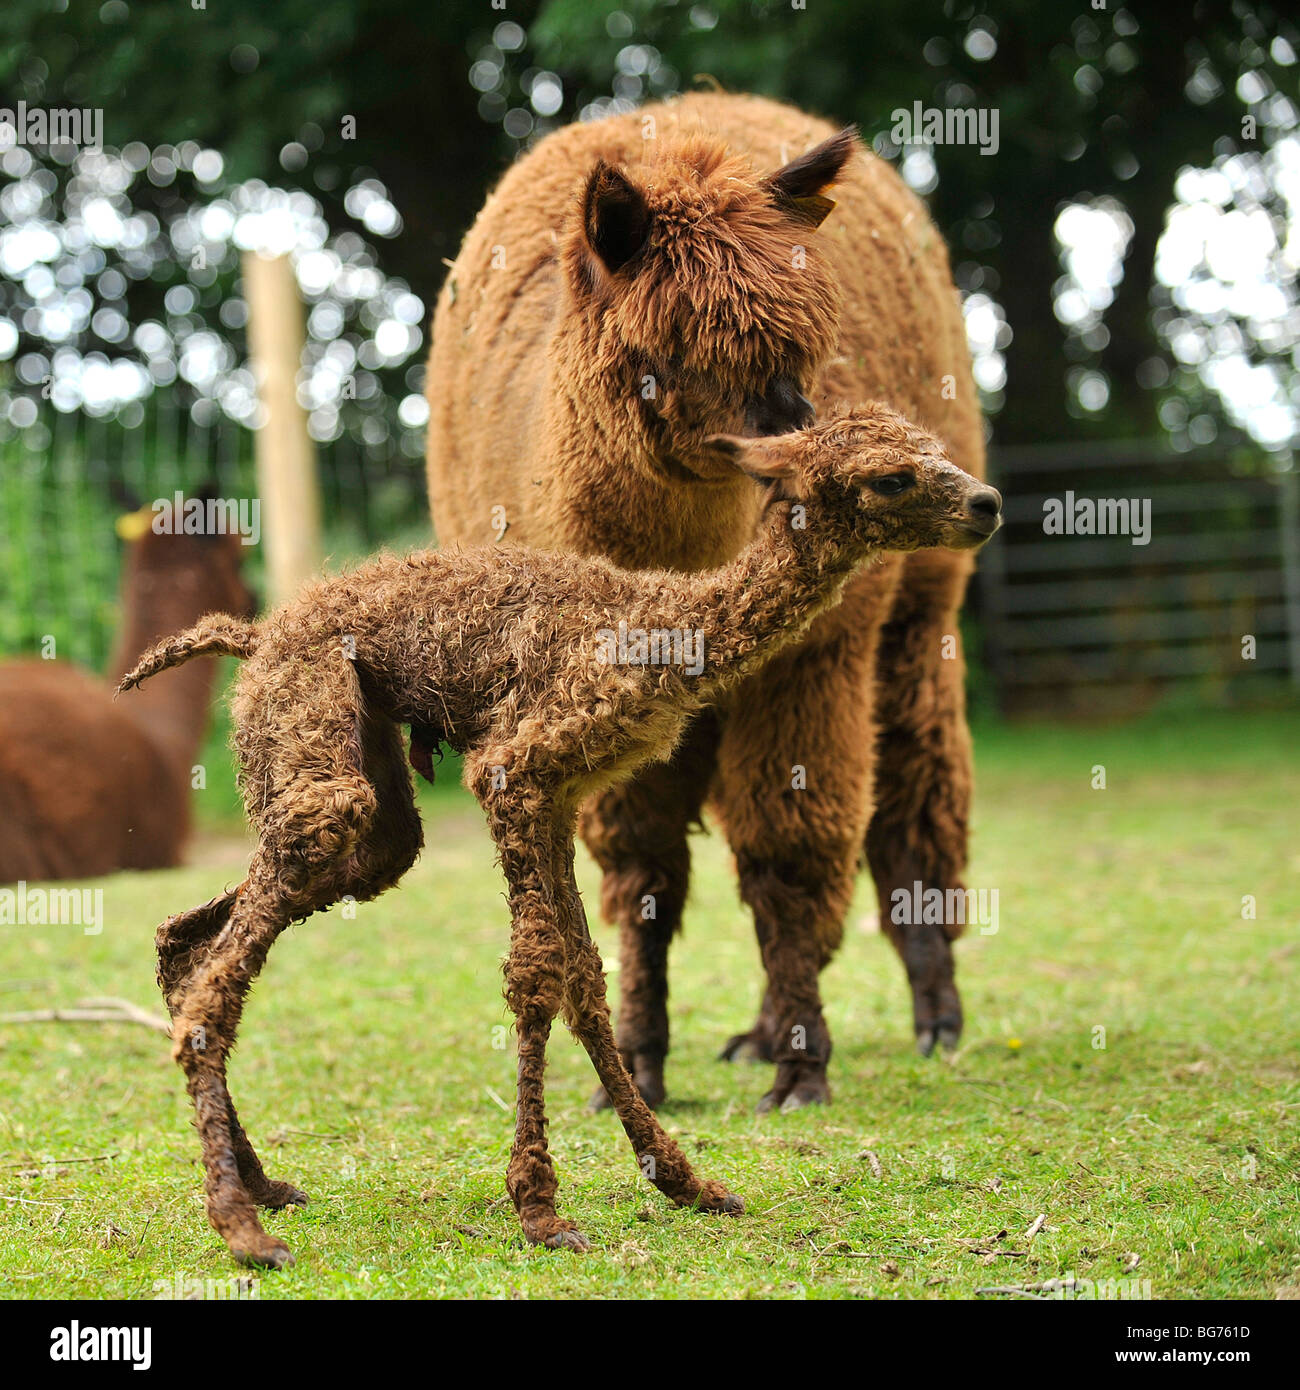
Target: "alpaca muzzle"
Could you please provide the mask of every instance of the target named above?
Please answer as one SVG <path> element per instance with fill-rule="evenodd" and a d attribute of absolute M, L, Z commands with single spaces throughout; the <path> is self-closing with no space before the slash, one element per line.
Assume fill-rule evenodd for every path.
<path fill-rule="evenodd" d="M 986 485 L 980 485 L 969 490 L 963 500 L 963 512 L 960 524 L 963 529 L 982 540 L 989 539 L 1002 525 L 1002 496 L 996 489 Z"/>
<path fill-rule="evenodd" d="M 757 436 L 769 436 L 782 434 L 807 427 L 815 419 L 815 410 L 812 404 L 802 393 L 798 383 L 793 377 L 780 376 L 773 379 L 764 394 L 750 398 L 746 404 L 745 415 L 745 432 Z"/>

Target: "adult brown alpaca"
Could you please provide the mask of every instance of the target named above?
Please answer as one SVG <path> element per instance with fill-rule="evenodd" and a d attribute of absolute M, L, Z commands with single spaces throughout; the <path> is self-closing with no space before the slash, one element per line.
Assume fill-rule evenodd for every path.
<path fill-rule="evenodd" d="M 934 431 L 963 470 L 983 476 L 983 441 L 961 314 L 941 236 L 890 166 L 823 121 L 765 99 L 710 93 L 555 132 L 509 169 L 469 233 L 438 301 L 428 375 L 430 495 L 441 542 L 522 544 L 607 557 L 623 567 L 697 571 L 732 559 L 753 536 L 759 510 L 751 489 L 706 449 L 711 433 L 774 434 L 805 423 L 814 405 L 877 398 Z M 965 866 L 971 774 L 961 658 L 951 659 L 970 556 L 929 550 L 860 575 L 843 604 L 812 627 L 802 647 L 767 665 L 719 711 L 696 720 L 671 764 L 657 765 L 587 807 L 581 832 L 604 871 L 603 912 L 621 927 L 620 1051 L 649 1103 L 660 1101 L 668 1042 L 666 953 L 688 893 L 688 832 L 708 795 L 736 857 L 741 895 L 753 911 L 769 987 L 755 1028 L 729 1042 L 725 1056 L 749 1050 L 778 1064 L 762 1108 L 825 1100 L 831 1043 L 822 1015 L 818 975 L 836 950 L 864 847 L 882 905 L 897 887 L 957 888 Z M 956 1042 L 963 1024 L 949 937 L 960 928 L 895 925 L 881 916 L 911 981 L 916 1040 L 923 1052 Z M 803 789 L 791 791 L 795 767 L 805 769 Z"/>
<path fill-rule="evenodd" d="M 112 688 L 142 652 L 164 635 L 219 607 L 248 617 L 256 608 L 239 575 L 243 547 L 238 537 L 159 534 L 144 528 L 126 551 L 119 596 L 123 622 L 110 666 L 110 682 L 62 661 L 26 660 L 0 664 L 0 881 L 79 879 L 119 870 L 168 867 L 179 863 L 189 829 L 192 770 L 209 718 L 214 668 L 197 667 L 129 707 L 112 703 Z M 142 512 L 131 518 L 146 528 L 150 514 Z"/>
<path fill-rule="evenodd" d="M 255 627 L 217 614 L 152 650 L 121 681 L 122 690 L 198 654 L 219 651 L 245 657 L 233 705 L 242 792 L 259 837 L 247 880 L 233 892 L 163 923 L 158 932 L 159 976 L 173 1019 L 174 1053 L 185 1071 L 202 1144 L 209 1218 L 240 1260 L 279 1267 L 292 1258 L 286 1244 L 263 1231 L 254 1208 L 307 1200 L 294 1186 L 268 1180 L 236 1117 L 224 1072 L 248 987 L 283 928 L 343 898 L 370 899 L 396 882 L 416 858 L 422 839 L 397 725 L 411 725 L 417 759 L 441 742 L 465 754 L 465 781 L 485 809 L 507 882 L 513 923 L 505 989 L 518 1026 L 518 1114 L 506 1183 L 529 1241 L 583 1249 L 587 1240 L 555 1211 L 556 1176 L 547 1150 L 543 1082 L 547 1038 L 559 1011 L 586 1049 L 648 1177 L 671 1201 L 712 1211 L 739 1212 L 743 1204 L 717 1181 L 701 1181 L 638 1093 L 613 1041 L 600 957 L 589 935 L 573 872 L 573 843 L 580 804 L 593 793 L 670 754 L 690 718 L 791 643 L 840 598 L 852 575 L 884 550 L 936 545 L 973 548 L 997 529 L 1000 497 L 944 460 L 939 443 L 885 407 L 872 407 L 804 432 L 766 441 L 714 440 L 711 449 L 769 482 L 767 522 L 735 562 L 707 574 L 627 573 L 598 558 L 485 548 L 381 556 L 348 575 L 315 584 Z M 692 634 L 704 644 L 697 664 L 619 664 L 610 637 L 615 632 Z"/>

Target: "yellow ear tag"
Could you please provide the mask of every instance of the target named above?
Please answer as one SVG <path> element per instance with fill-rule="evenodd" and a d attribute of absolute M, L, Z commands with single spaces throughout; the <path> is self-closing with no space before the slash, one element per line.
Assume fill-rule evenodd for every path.
<path fill-rule="evenodd" d="M 115 530 L 118 537 L 127 542 L 136 542 L 151 530 L 153 514 L 151 507 L 143 507 L 136 511 L 120 515 L 115 521 Z"/>
<path fill-rule="evenodd" d="M 820 194 L 810 194 L 805 196 L 790 198 L 790 202 L 798 213 L 812 223 L 814 227 L 819 226 L 836 206 L 835 200 Z"/>

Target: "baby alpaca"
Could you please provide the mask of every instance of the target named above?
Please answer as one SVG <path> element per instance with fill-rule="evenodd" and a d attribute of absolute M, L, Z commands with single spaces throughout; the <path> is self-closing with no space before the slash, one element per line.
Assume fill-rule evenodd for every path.
<path fill-rule="evenodd" d="M 260 838 L 247 879 L 237 890 L 163 923 L 158 932 L 158 973 L 173 1019 L 174 1048 L 197 1112 L 209 1218 L 240 1261 L 278 1267 L 292 1260 L 287 1245 L 263 1231 L 254 1209 L 306 1201 L 296 1187 L 267 1179 L 234 1111 L 224 1072 L 248 988 L 284 927 L 348 896 L 365 901 L 393 885 L 413 863 L 423 841 L 397 727 L 411 725 L 411 761 L 425 772 L 438 743 L 465 753 L 465 782 L 484 808 L 508 884 L 512 926 L 505 987 L 518 1032 L 517 1117 L 506 1185 L 529 1241 L 585 1250 L 587 1239 L 556 1211 L 557 1179 L 547 1150 L 543 1082 L 546 1043 L 558 1012 L 586 1049 L 649 1180 L 676 1204 L 736 1214 L 744 1204 L 718 1181 L 701 1181 L 642 1099 L 623 1064 L 611 1031 L 601 959 L 590 936 L 573 875 L 575 819 L 584 798 L 672 750 L 689 718 L 802 634 L 839 597 L 855 571 L 888 550 L 978 547 L 999 525 L 1000 495 L 947 462 L 938 441 L 884 406 L 872 405 L 793 434 L 757 439 L 714 437 L 711 447 L 769 487 L 759 536 L 730 565 L 700 574 L 622 571 L 600 559 L 537 551 L 482 549 L 379 556 L 346 575 L 317 582 L 256 626 L 218 614 L 152 649 L 122 681 L 121 690 L 199 654 L 222 652 L 245 657 L 233 704 L 242 793 Z M 703 664 L 675 655 L 703 640 Z"/>

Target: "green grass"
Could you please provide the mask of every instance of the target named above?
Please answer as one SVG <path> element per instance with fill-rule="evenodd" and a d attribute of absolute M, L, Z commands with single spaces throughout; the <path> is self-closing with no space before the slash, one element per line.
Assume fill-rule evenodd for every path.
<path fill-rule="evenodd" d="M 704 1175 L 724 1178 L 749 1204 L 739 1220 L 675 1211 L 641 1179 L 615 1119 L 584 1113 L 594 1081 L 586 1058 L 561 1028 L 553 1040 L 549 1100 L 562 1206 L 594 1242 L 585 1257 L 527 1248 L 504 1194 L 513 1069 L 498 967 L 508 928 L 500 883 L 474 806 L 450 787 L 425 798 L 428 850 L 403 887 L 345 921 L 337 911 L 296 928 L 278 944 L 249 1009 L 230 1075 L 241 1113 L 271 1172 L 300 1182 L 315 1198 L 307 1209 L 266 1219 L 296 1250 L 296 1267 L 258 1281 L 260 1298 L 489 1297 L 972 1297 L 977 1289 L 1063 1277 L 1149 1280 L 1152 1298 L 1271 1297 L 1300 1283 L 1297 1219 L 1300 1022 L 1297 1005 L 1300 744 L 1295 713 L 1186 717 L 1119 728 L 998 727 L 978 737 L 979 791 L 971 883 L 999 889 L 999 931 L 966 936 L 958 952 L 969 1026 L 961 1051 L 946 1062 L 912 1055 L 907 991 L 894 953 L 863 921 L 875 907 L 864 885 L 824 987 L 834 1039 L 834 1107 L 759 1119 L 751 1112 L 769 1069 L 714 1061 L 721 1040 L 749 1021 L 760 992 L 756 950 L 718 837 L 700 840 L 686 935 L 674 948 L 670 1098 L 661 1116 Z M 149 1298 L 182 1278 L 229 1280 L 237 1271 L 204 1218 L 188 1103 L 164 1039 L 134 1024 L 0 1026 L 0 1193 L 28 1202 L 0 1201 L 0 1295 Z M 156 921 L 239 878 L 241 847 L 217 787 L 192 868 L 103 880 L 106 930 L 92 937 L 72 927 L 0 928 L 0 1009 L 24 1009 L 112 993 L 156 1009 L 149 939 Z M 583 890 L 595 902 L 593 866 L 583 860 Z M 1094 764 L 1106 766 L 1107 790 L 1091 789 Z M 1242 920 L 1242 895 L 1256 898 L 1257 919 Z M 1041 1213 L 1048 1224 L 1030 1243 L 1024 1233 Z"/>

